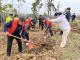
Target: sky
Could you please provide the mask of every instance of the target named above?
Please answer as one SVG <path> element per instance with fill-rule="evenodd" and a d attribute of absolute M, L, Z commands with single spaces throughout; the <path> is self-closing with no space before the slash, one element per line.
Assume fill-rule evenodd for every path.
<path fill-rule="evenodd" d="M 80 14 L 80 0 L 55 0 L 54 3 L 57 7 L 58 2 L 60 2 L 60 11 L 64 11 L 66 9 L 64 8 L 71 7 L 71 13 L 76 13 L 77 15 Z M 33 12 L 31 11 L 32 3 L 36 0 L 26 0 L 26 1 L 23 5 L 20 10 L 21 13 L 29 14 Z M 39 14 L 44 14 L 42 13 L 46 12 L 47 8 L 46 10 L 46 0 L 42 0 L 43 5 L 44 6 L 40 9 Z M 17 8 L 18 10 L 17 6 L 18 4 L 16 0 L 13 0 L 14 6 L 13 4 L 14 8 Z M 2 4 L 3 3 L 4 4 L 11 3 L 11 0 L 3 0 Z"/>

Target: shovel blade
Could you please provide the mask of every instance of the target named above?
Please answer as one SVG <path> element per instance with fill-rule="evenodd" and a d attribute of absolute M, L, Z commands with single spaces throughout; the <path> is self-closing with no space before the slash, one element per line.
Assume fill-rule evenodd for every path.
<path fill-rule="evenodd" d="M 34 48 L 33 45 L 34 47 L 33 42 L 29 42 L 29 46 L 28 44 L 29 50 L 30 50 Z"/>

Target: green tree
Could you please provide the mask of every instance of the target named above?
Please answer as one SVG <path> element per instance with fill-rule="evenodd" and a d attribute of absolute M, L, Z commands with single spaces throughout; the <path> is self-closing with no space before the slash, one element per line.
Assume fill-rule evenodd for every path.
<path fill-rule="evenodd" d="M 12 5 L 11 4 L 8 4 L 1 6 L 0 12 L 1 12 L 6 15 L 7 14 L 9 13 L 12 7 Z"/>
<path fill-rule="evenodd" d="M 51 15 L 52 11 L 57 12 L 55 11 L 59 11 L 60 7 L 60 0 L 57 4 L 57 6 L 54 5 L 55 0 L 47 0 L 47 5 L 46 3 L 47 7 L 47 11 L 49 16 Z"/>
<path fill-rule="evenodd" d="M 57 10 L 54 4 L 54 0 L 47 0 L 47 11 L 49 16 L 50 16 L 52 11 L 56 11 Z"/>
<path fill-rule="evenodd" d="M 33 17 L 36 17 L 37 16 L 39 11 L 42 7 L 43 3 L 42 5 L 41 0 L 34 0 L 36 1 L 32 4 L 32 8 L 31 9 L 33 13 Z"/>

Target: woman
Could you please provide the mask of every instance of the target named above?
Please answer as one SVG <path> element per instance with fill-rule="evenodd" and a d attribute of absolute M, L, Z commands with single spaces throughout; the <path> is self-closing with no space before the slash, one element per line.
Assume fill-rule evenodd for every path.
<path fill-rule="evenodd" d="M 53 15 L 57 18 L 55 19 L 50 20 L 55 23 L 58 23 L 60 28 L 63 32 L 62 37 L 62 41 L 60 47 L 65 47 L 67 40 L 68 34 L 69 36 L 70 29 L 70 25 L 65 16 L 60 12 L 57 12 Z"/>

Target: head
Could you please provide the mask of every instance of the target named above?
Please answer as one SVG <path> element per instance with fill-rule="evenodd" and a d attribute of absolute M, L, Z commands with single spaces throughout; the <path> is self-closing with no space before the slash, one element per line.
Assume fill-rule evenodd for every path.
<path fill-rule="evenodd" d="M 70 6 L 69 8 L 68 6 L 67 10 L 71 10 Z"/>
<path fill-rule="evenodd" d="M 18 23 L 20 25 L 21 25 L 25 22 L 25 18 L 22 16 L 18 18 L 20 19 Z"/>
<path fill-rule="evenodd" d="M 18 17 L 17 13 L 14 17 Z"/>
<path fill-rule="evenodd" d="M 39 17 L 42 17 L 42 15 L 39 15 Z"/>
<path fill-rule="evenodd" d="M 57 12 L 53 15 L 57 18 L 61 15 L 63 14 L 61 12 Z"/>
<path fill-rule="evenodd" d="M 69 6 L 66 10 L 66 11 L 70 11 L 71 9 Z"/>
<path fill-rule="evenodd" d="M 9 14 L 9 16 L 13 16 L 13 14 Z"/>

